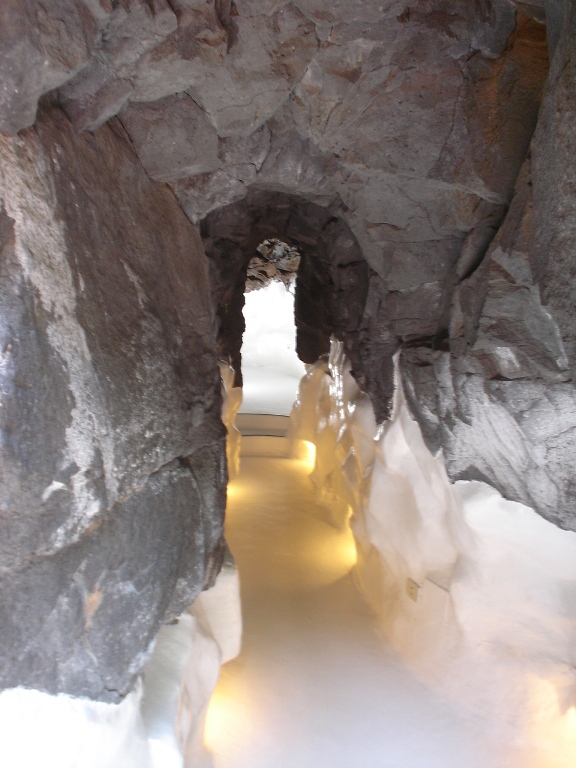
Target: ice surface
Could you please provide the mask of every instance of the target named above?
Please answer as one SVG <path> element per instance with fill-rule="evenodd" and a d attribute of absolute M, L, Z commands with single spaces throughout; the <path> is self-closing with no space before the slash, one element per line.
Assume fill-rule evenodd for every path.
<path fill-rule="evenodd" d="M 247 293 L 245 297 L 244 317 L 246 324 L 242 348 L 243 400 L 240 413 L 268 413 L 282 415 L 289 415 L 297 393 L 299 381 L 305 372 L 305 366 L 297 357 L 295 350 L 294 295 L 278 282 L 272 282 L 265 288 Z"/>

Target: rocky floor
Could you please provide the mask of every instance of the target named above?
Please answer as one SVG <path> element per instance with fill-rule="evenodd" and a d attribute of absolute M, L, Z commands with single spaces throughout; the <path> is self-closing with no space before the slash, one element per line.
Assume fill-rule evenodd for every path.
<path fill-rule="evenodd" d="M 242 655 L 224 667 L 208 715 L 205 741 L 214 754 L 214 768 L 352 768 L 356 766 L 384 768 L 550 768 L 533 756 L 521 755 L 489 741 L 478 725 L 469 722 L 433 693 L 423 687 L 400 664 L 377 631 L 375 621 L 356 590 L 351 572 L 356 556 L 350 531 L 339 531 L 327 523 L 324 510 L 315 501 L 306 463 L 279 459 L 244 458 L 240 477 L 230 485 L 227 538 L 238 564 L 241 578 L 244 630 Z"/>

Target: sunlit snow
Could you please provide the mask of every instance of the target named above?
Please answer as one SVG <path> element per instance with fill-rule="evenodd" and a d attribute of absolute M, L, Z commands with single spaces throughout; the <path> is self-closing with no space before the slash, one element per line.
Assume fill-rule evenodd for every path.
<path fill-rule="evenodd" d="M 244 314 L 246 325 L 242 348 L 243 400 L 240 413 L 267 413 L 288 415 L 296 398 L 298 384 L 305 371 L 305 365 L 298 360 L 295 350 L 294 295 L 280 282 L 272 282 L 265 288 L 249 292 L 245 296 Z"/>

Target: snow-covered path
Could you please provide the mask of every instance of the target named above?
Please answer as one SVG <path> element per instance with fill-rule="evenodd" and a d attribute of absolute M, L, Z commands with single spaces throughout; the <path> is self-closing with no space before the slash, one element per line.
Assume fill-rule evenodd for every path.
<path fill-rule="evenodd" d="M 460 718 L 451 707 L 415 680 L 386 647 L 373 618 L 356 589 L 350 573 L 355 553 L 351 533 L 338 531 L 324 521 L 323 508 L 316 504 L 306 464 L 292 460 L 243 458 L 241 476 L 230 485 L 227 538 L 240 570 L 244 623 L 243 653 L 224 667 L 209 712 L 206 735 L 216 768 L 497 768 L 525 768 L 526 764 L 492 743 L 471 724 Z"/>

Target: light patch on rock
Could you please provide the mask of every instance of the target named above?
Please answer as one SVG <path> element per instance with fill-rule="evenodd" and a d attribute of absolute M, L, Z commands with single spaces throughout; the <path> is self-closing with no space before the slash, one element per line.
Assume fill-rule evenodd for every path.
<path fill-rule="evenodd" d="M 0 195 L 7 213 L 15 222 L 15 253 L 27 278 L 34 288 L 42 305 L 53 318 L 46 331 L 51 344 L 62 360 L 68 373 L 70 389 L 75 401 L 71 414 L 71 422 L 66 431 L 66 464 L 79 467 L 70 480 L 74 501 L 69 519 L 51 534 L 42 552 L 54 553 L 60 547 L 81 535 L 101 511 L 101 501 L 97 498 L 87 474 L 96 460 L 96 445 L 102 452 L 108 496 L 114 499 L 116 490 L 112 468 L 114 464 L 112 440 L 101 441 L 101 436 L 110 432 L 106 423 L 84 330 L 76 319 L 76 294 L 71 270 L 66 257 L 67 248 L 64 227 L 58 216 L 54 186 L 46 156 L 34 136 L 28 133 L 25 139 L 0 137 L 0 154 L 2 169 L 0 180 Z"/>
<path fill-rule="evenodd" d="M 66 488 L 65 484 L 61 482 L 57 481 L 53 481 L 49 486 L 48 485 L 42 494 L 42 501 L 45 502 L 51 497 L 53 493 Z"/>

